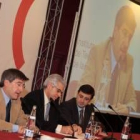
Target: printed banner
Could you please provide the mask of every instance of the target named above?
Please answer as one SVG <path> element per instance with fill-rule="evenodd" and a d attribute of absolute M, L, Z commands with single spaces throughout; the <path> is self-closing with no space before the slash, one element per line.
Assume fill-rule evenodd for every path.
<path fill-rule="evenodd" d="M 19 69 L 25 73 L 30 80 L 26 83 L 26 89 L 30 91 L 34 72 L 35 64 L 37 58 L 40 42 L 43 29 L 46 17 L 46 13 L 48 4 L 48 0 L 16 0 L 12 1 L 8 0 L 0 0 L 0 57 L 1 55 L 0 64 L 0 74 L 6 69 L 11 68 L 15 68 Z"/>

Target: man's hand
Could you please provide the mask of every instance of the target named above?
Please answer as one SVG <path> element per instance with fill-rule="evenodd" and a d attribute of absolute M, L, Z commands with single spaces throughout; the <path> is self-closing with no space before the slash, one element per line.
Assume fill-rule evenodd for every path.
<path fill-rule="evenodd" d="M 23 134 L 25 130 L 25 127 L 23 126 L 19 126 L 18 133 Z"/>
<path fill-rule="evenodd" d="M 18 133 L 23 134 L 25 131 L 25 126 L 19 126 Z M 39 131 L 38 127 L 34 126 L 30 126 L 30 129 L 35 131 L 33 132 L 35 133 L 39 133 Z"/>
<path fill-rule="evenodd" d="M 108 136 L 106 132 L 103 132 L 102 126 L 100 125 L 98 125 L 96 129 L 95 135 L 99 136 L 106 137 Z M 101 123 L 100 122 L 100 124 L 101 124 Z"/>
<path fill-rule="evenodd" d="M 39 128 L 38 127 L 34 125 L 30 125 L 30 129 L 35 131 L 33 132 L 35 133 L 39 133 Z"/>
<path fill-rule="evenodd" d="M 107 137 L 108 136 L 106 132 L 104 132 L 101 130 L 99 130 L 98 135 L 103 137 Z"/>
<path fill-rule="evenodd" d="M 82 134 L 82 128 L 79 126 L 75 124 L 72 125 L 74 132 L 75 132 L 79 135 Z"/>
<path fill-rule="evenodd" d="M 40 131 L 38 127 L 36 126 L 34 128 L 33 127 L 34 133 L 39 134 L 39 130 Z"/>
<path fill-rule="evenodd" d="M 73 133 L 72 127 L 70 126 L 62 126 L 61 133 L 68 134 L 72 135 Z"/>
<path fill-rule="evenodd" d="M 113 109 L 118 113 L 122 113 L 127 115 L 129 112 L 128 107 L 124 104 L 117 103 L 117 105 L 112 105 Z"/>

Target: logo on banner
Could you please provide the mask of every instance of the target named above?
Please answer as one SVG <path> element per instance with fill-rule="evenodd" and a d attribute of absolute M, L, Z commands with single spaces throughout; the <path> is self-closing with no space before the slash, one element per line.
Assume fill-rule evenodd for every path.
<path fill-rule="evenodd" d="M 22 40 L 24 25 L 26 17 L 27 14 L 34 0 L 23 0 L 20 5 L 16 16 L 14 25 L 13 30 L 12 46 L 13 48 L 13 55 L 16 68 L 19 69 L 22 67 L 25 62 L 23 54 L 22 44 Z"/>

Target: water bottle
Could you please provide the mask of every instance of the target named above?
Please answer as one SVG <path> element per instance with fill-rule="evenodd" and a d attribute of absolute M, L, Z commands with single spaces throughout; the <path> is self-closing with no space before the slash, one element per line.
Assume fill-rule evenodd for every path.
<path fill-rule="evenodd" d="M 32 138 L 34 135 L 34 131 L 36 120 L 36 106 L 34 105 L 33 107 L 30 115 L 27 122 L 24 134 L 24 138 L 28 138 L 28 137 Z"/>
<path fill-rule="evenodd" d="M 129 116 L 127 116 L 127 118 L 124 124 L 121 135 L 121 139 L 119 140 L 128 140 L 129 138 L 130 129 Z"/>
<path fill-rule="evenodd" d="M 85 132 L 85 136 L 84 140 L 90 140 L 91 139 L 93 135 L 93 131 L 94 119 L 94 112 L 92 112 L 90 118 L 90 119 L 86 128 Z"/>

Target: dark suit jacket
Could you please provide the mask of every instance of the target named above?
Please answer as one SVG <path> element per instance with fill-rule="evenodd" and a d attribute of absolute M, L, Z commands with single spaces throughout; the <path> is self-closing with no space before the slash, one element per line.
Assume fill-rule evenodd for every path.
<path fill-rule="evenodd" d="M 71 124 L 75 124 L 79 125 L 79 117 L 78 110 L 76 102 L 76 98 L 73 98 L 68 101 L 64 102 L 60 105 L 61 113 L 61 120 L 65 119 L 64 120 L 65 122 L 65 120 L 69 121 L 67 122 Z M 90 118 L 92 111 L 94 112 L 94 110 L 92 106 L 91 105 L 87 105 L 85 108 L 84 117 L 84 121 L 83 126 L 80 127 L 82 127 L 82 131 L 85 132 L 86 127 Z"/>
<path fill-rule="evenodd" d="M 44 92 L 42 88 L 41 90 L 39 90 L 33 91 L 27 94 L 23 99 L 22 103 L 22 107 L 24 111 L 26 114 L 30 114 L 30 113 L 34 104 L 35 105 L 37 106 L 36 117 L 36 125 L 37 125 L 39 129 L 48 131 L 53 132 L 55 132 L 56 126 L 57 128 L 58 121 L 60 114 L 58 109 L 57 108 L 58 103 L 56 101 L 52 102 L 51 103 L 49 114 L 49 121 L 45 121 L 44 118 Z"/>

